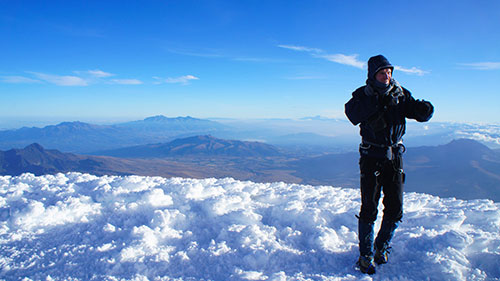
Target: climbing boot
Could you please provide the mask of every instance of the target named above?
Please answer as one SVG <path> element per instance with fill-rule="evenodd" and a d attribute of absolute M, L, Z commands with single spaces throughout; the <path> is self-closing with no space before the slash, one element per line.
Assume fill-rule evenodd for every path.
<path fill-rule="evenodd" d="M 360 256 L 358 261 L 357 264 L 358 265 L 361 272 L 370 275 L 375 273 L 376 272 L 375 267 L 375 265 L 373 257 L 369 256 Z"/>
<path fill-rule="evenodd" d="M 378 265 L 382 264 L 386 264 L 388 261 L 389 248 L 378 249 L 376 246 L 375 249 L 374 260 Z"/>

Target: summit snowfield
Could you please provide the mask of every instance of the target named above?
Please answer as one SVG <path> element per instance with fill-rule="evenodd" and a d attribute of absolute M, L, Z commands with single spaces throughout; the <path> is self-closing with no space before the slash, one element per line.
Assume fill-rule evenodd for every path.
<path fill-rule="evenodd" d="M 405 215 L 395 236 L 389 263 L 378 267 L 375 276 L 363 275 L 354 266 L 358 256 L 356 215 L 359 211 L 360 199 L 359 190 L 328 186 L 313 186 L 279 183 L 256 183 L 231 179 L 195 179 L 128 176 L 96 176 L 78 173 L 63 174 L 36 176 L 32 174 L 0 177 L 0 279 L 7 280 L 500 280 L 500 204 L 489 200 L 473 200 L 467 201 L 415 193 L 405 193 Z"/>

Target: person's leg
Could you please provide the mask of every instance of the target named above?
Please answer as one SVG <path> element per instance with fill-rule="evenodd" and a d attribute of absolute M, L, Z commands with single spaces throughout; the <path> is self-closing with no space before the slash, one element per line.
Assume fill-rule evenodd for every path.
<path fill-rule="evenodd" d="M 358 227 L 359 247 L 359 251 L 361 256 L 373 256 L 373 252 L 374 232 L 374 223 L 372 222 L 366 222 L 359 218 L 358 223 Z"/>
<path fill-rule="evenodd" d="M 377 159 L 362 156 L 360 159 L 360 170 L 361 208 L 359 216 L 358 227 L 359 249 L 361 256 L 373 256 L 373 250 L 374 232 L 373 228 L 377 215 L 378 210 L 377 209 L 381 191 L 375 173 L 379 169 Z"/>
<path fill-rule="evenodd" d="M 375 246 L 374 261 L 378 264 L 384 264 L 388 262 L 388 257 L 390 246 L 389 246 L 399 222 L 397 221 L 392 221 L 385 219 L 382 222 L 381 227 L 377 235 L 375 242 Z"/>
<path fill-rule="evenodd" d="M 384 209 L 384 213 L 382 223 L 379 231 L 375 240 L 376 255 L 376 263 L 387 263 L 387 250 L 397 227 L 403 216 L 403 187 L 404 175 L 402 167 L 402 158 L 398 156 L 395 160 L 384 167 L 383 188 L 384 197 L 383 201 Z"/>

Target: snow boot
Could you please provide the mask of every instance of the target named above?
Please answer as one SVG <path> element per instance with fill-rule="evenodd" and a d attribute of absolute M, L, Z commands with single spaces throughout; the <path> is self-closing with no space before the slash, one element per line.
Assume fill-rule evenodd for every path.
<path fill-rule="evenodd" d="M 379 249 L 376 247 L 375 246 L 375 250 L 374 259 L 375 263 L 379 265 L 384 264 L 386 264 L 388 261 L 389 247 L 381 249 Z"/>
<path fill-rule="evenodd" d="M 395 231 L 398 226 L 398 222 L 393 221 L 385 219 L 383 219 L 380 229 L 375 240 L 375 244 L 374 246 L 375 250 L 374 259 L 377 264 L 384 264 L 388 262 L 388 253 L 389 253 L 388 249 L 390 249 L 389 244 L 393 237 Z"/>
<path fill-rule="evenodd" d="M 358 261 L 357 264 L 358 265 L 361 272 L 367 274 L 372 275 L 370 274 L 375 274 L 376 271 L 373 257 L 369 256 L 360 256 Z"/>

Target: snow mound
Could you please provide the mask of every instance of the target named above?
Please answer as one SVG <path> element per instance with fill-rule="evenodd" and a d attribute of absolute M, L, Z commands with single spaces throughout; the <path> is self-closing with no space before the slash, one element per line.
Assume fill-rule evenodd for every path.
<path fill-rule="evenodd" d="M 76 173 L 36 176 L 27 173 L 16 177 L 6 176 L 0 177 L 0 278 L 8 280 L 360 280 L 500 280 L 500 204 L 487 200 L 464 201 L 414 193 L 405 193 L 405 218 L 395 236 L 389 264 L 380 266 L 374 276 L 363 275 L 353 267 L 358 255 L 357 240 L 357 221 L 355 217 L 359 210 L 360 199 L 358 190 L 327 186 L 313 186 L 279 183 L 258 183 L 238 181 L 233 179 L 193 179 L 127 176 L 98 176 Z"/>

